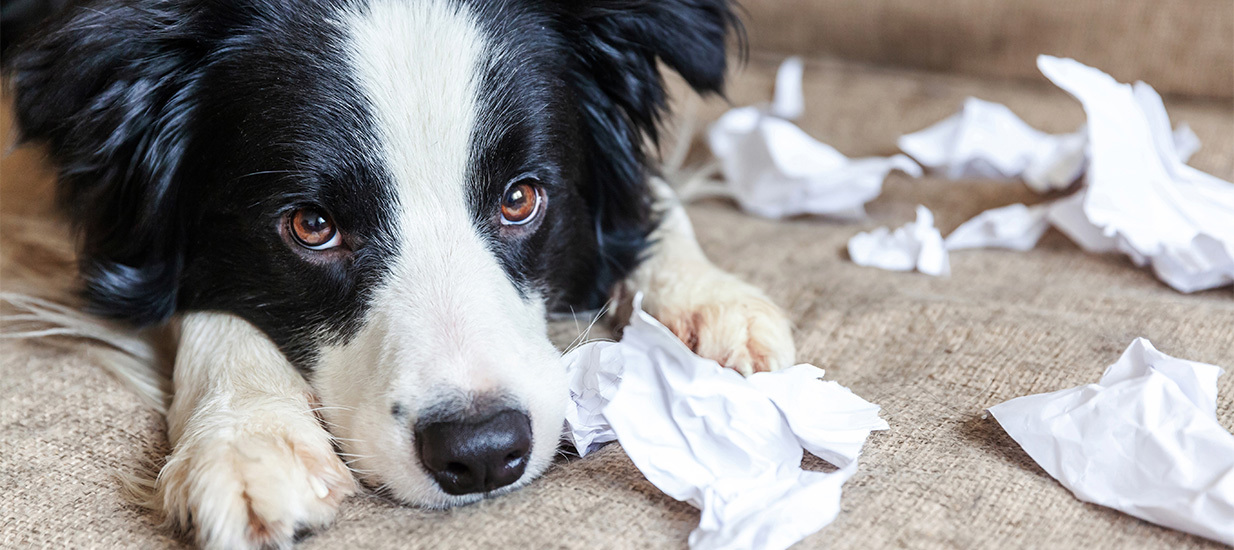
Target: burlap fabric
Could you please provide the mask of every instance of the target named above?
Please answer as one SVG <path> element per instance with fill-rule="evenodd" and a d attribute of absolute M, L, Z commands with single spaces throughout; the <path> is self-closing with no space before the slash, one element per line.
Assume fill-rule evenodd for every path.
<path fill-rule="evenodd" d="M 1087 64 L 1099 66 L 1126 82 L 1138 78 L 1152 83 L 1164 93 L 1234 99 L 1234 1 L 1224 0 L 747 0 L 749 37 L 755 49 L 824 55 L 897 66 L 996 77 L 1030 78 L 1036 75 L 1032 60 L 1041 53 L 1077 57 Z"/>
<path fill-rule="evenodd" d="M 1176 293 L 1122 257 L 1086 255 L 1060 235 L 1051 232 L 1033 252 L 969 251 L 954 253 L 951 278 L 887 272 L 853 265 L 844 254 L 845 241 L 857 231 L 909 221 L 916 203 L 933 208 L 944 233 L 985 208 L 1039 199 L 1017 184 L 892 177 L 865 224 L 841 224 L 810 218 L 776 222 L 749 218 L 723 202 L 691 207 L 701 243 L 716 262 L 768 290 L 792 314 L 801 359 L 826 368 L 829 376 L 881 406 L 892 429 L 871 436 L 857 474 L 846 486 L 840 518 L 799 545 L 803 548 L 1204 548 L 1218 545 L 1143 522 L 1102 507 L 1081 503 L 1035 465 L 993 421 L 982 416 L 984 408 L 1011 398 L 1093 382 L 1135 337 L 1145 336 L 1166 353 L 1234 368 L 1234 297 L 1229 289 L 1189 295 Z M 44 341 L 0 343 L 0 548 L 170 548 L 187 544 L 158 528 L 156 516 L 124 502 L 114 471 L 133 471 L 167 453 L 161 418 L 99 369 L 87 343 Z M 344 502 L 335 526 L 300 543 L 303 548 L 682 548 L 698 512 L 663 495 L 645 480 L 614 444 L 585 459 L 562 460 L 538 482 L 510 496 L 442 513 L 410 509 L 371 496 Z M 1073 101 L 1051 87 L 872 69 L 832 62 L 807 66 L 807 130 L 853 156 L 889 153 L 896 137 L 952 114 L 967 94 L 1007 103 L 1031 123 L 1047 131 L 1072 131 L 1084 118 Z M 15 217 L 14 212 L 41 212 L 47 197 L 28 152 L 4 163 L 3 286 L 27 290 L 63 286 L 64 233 L 55 219 Z M 1194 164 L 1224 177 L 1234 176 L 1234 109 L 1220 103 L 1166 101 L 1176 120 L 1189 120 L 1205 143 Z M 775 64 L 756 58 L 735 80 L 729 97 L 739 105 L 766 98 Z M 1234 426 L 1234 375 L 1221 378 L 1218 416 L 1227 428 Z M 697 111 L 706 119 L 725 109 L 717 99 Z M 571 339 L 572 322 L 555 327 L 558 341 Z M 19 244 L 32 240 L 60 242 L 51 249 Z"/>

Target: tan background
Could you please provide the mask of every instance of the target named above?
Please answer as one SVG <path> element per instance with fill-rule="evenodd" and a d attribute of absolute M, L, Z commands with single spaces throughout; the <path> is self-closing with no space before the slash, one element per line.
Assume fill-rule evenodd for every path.
<path fill-rule="evenodd" d="M 847 485 L 838 520 L 801 544 L 802 548 L 1200 548 L 1218 545 L 1080 502 L 1038 468 L 982 410 L 1010 398 L 1093 382 L 1135 337 L 1145 336 L 1165 353 L 1234 368 L 1234 298 L 1229 288 L 1182 296 L 1119 256 L 1087 255 L 1054 231 L 1032 252 L 965 251 L 952 254 L 952 277 L 939 278 L 862 268 L 847 261 L 843 245 L 856 231 L 908 222 L 917 203 L 935 210 L 943 234 L 984 209 L 1038 198 L 1016 184 L 914 180 L 895 174 L 864 224 L 842 224 L 807 218 L 778 222 L 749 218 L 723 202 L 691 207 L 702 245 L 716 262 L 766 289 L 794 318 L 801 359 L 826 368 L 829 376 L 882 407 L 892 430 L 872 435 L 857 475 Z M 98 367 L 100 349 L 83 342 L 0 342 L 0 548 L 146 548 L 183 546 L 183 541 L 157 528 L 157 517 L 124 502 L 113 471 L 133 471 L 167 453 L 162 420 Z M 514 495 L 447 512 L 419 511 L 365 496 L 344 503 L 336 526 L 303 542 L 305 548 L 469 548 L 505 545 L 521 548 L 680 548 L 699 517 L 690 506 L 670 500 L 644 480 L 616 444 L 587 459 L 562 461 L 541 480 Z M 895 138 L 952 114 L 968 94 L 1005 103 L 1034 126 L 1052 132 L 1071 131 L 1084 119 L 1078 104 L 1008 58 L 1004 67 L 1018 79 L 992 78 L 980 69 L 938 74 L 864 64 L 879 59 L 869 48 L 856 61 L 820 55 L 806 65 L 807 131 L 852 156 L 893 153 Z M 22 150 L 0 161 L 0 286 L 58 294 L 69 282 L 67 234 L 48 208 L 47 174 L 34 151 Z M 897 21 L 913 20 L 911 1 L 807 2 L 750 2 L 752 44 L 775 47 L 758 29 L 798 26 L 849 26 L 830 17 L 870 18 L 869 33 L 890 33 Z M 1174 96 L 1166 98 L 1173 120 L 1190 122 L 1205 144 L 1192 164 L 1227 179 L 1234 178 L 1234 111 L 1229 100 Z M 779 53 L 758 50 L 732 83 L 733 104 L 766 100 Z M 1143 78 L 1159 88 L 1198 86 L 1230 69 L 1191 67 L 1178 82 L 1169 77 L 1170 65 L 1124 66 L 1123 80 Z M 1094 10 L 1117 19 L 1125 6 L 1150 6 L 1152 2 L 1077 2 L 1041 2 L 1058 10 Z M 1218 419 L 1234 428 L 1234 375 L 1220 380 Z M 1159 4 L 1208 6 L 1187 20 L 1232 12 L 1233 2 L 1168 1 Z M 932 18 L 958 17 L 964 7 L 996 2 L 933 2 Z M 1231 50 L 1209 36 L 1188 47 L 1177 34 L 1161 48 Z M 829 39 L 856 48 L 856 40 L 889 45 L 903 38 L 849 36 Z M 774 24 L 784 5 L 796 6 L 799 21 Z M 712 99 L 698 113 L 710 119 L 727 107 Z M 554 327 L 559 342 L 572 338 L 572 322 Z M 792 40 L 776 47 L 812 51 L 812 43 Z M 952 66 L 986 63 L 978 51 L 971 61 L 951 60 Z M 1083 45 L 1074 29 L 1061 35 Z M 1156 19 L 1140 18 L 1128 24 L 1152 25 Z"/>
<path fill-rule="evenodd" d="M 1039 54 L 1066 56 L 1103 69 L 1122 81 L 1146 80 L 1165 93 L 1231 100 L 1234 96 L 1234 0 L 747 0 L 750 41 L 753 49 L 840 57 L 879 64 L 992 77 L 1034 79 L 1037 74 L 1033 60 Z"/>

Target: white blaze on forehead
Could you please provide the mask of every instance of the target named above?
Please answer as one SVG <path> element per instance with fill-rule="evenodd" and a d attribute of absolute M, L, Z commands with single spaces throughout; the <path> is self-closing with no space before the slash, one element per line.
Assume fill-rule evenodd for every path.
<path fill-rule="evenodd" d="M 444 494 L 420 465 L 410 434 L 419 414 L 437 404 L 488 393 L 502 396 L 531 418 L 533 434 L 532 456 L 522 483 L 551 463 L 562 421 L 566 392 L 564 371 L 547 336 L 542 301 L 523 299 L 476 226 L 469 203 L 468 167 L 476 125 L 485 123 L 478 114 L 480 81 L 490 48 L 479 25 L 464 5 L 446 0 L 372 0 L 347 18 L 349 61 L 375 129 L 371 161 L 386 172 L 396 204 L 373 206 L 395 211 L 390 232 L 394 254 L 374 288 L 364 324 L 348 343 L 324 347 L 312 383 L 324 406 L 320 409 L 345 452 L 357 458 L 350 464 L 371 484 L 382 485 L 403 501 L 439 507 L 476 499 Z M 404 413 L 390 413 L 393 403 Z"/>
<path fill-rule="evenodd" d="M 414 330 L 420 333 L 414 350 L 404 349 L 399 352 L 427 355 L 452 352 L 428 344 L 457 349 L 468 332 L 466 311 L 481 297 L 490 303 L 502 301 L 509 285 L 498 262 L 477 233 L 468 204 L 467 170 L 477 115 L 479 75 L 487 47 L 485 37 L 464 5 L 446 1 L 373 0 L 351 23 L 352 55 L 357 79 L 370 108 L 378 144 L 374 160 L 387 170 L 396 200 L 393 233 L 396 258 L 375 296 L 373 321 L 391 323 L 394 329 Z M 472 286 L 470 294 L 460 293 L 459 286 Z"/>
<path fill-rule="evenodd" d="M 470 141 L 476 118 L 478 74 L 486 47 L 484 36 L 464 6 L 445 1 L 374 0 L 351 21 L 351 54 L 356 76 L 370 106 L 381 148 L 380 159 L 393 178 L 404 213 L 431 213 L 443 208 L 465 208 L 464 180 L 470 148 Z M 434 208 L 419 208 L 409 201 L 443 201 Z"/>

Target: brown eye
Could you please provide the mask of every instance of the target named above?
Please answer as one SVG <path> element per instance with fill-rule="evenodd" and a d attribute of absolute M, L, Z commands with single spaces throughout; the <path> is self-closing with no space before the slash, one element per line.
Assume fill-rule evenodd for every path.
<path fill-rule="evenodd" d="M 317 207 L 304 207 L 293 212 L 289 221 L 292 235 L 298 243 L 307 248 L 315 250 L 324 250 L 338 246 L 341 242 L 341 238 L 328 214 Z"/>
<path fill-rule="evenodd" d="M 506 225 L 522 225 L 531 221 L 540 210 L 541 198 L 539 188 L 532 180 L 528 178 L 509 187 L 504 194 L 501 205 L 502 223 Z"/>

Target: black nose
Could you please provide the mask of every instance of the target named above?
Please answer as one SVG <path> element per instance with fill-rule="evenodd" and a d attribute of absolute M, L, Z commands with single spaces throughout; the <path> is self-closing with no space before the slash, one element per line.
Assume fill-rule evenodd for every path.
<path fill-rule="evenodd" d="M 491 491 L 515 482 L 524 473 L 531 449 L 531 430 L 529 418 L 523 413 L 513 410 L 505 410 L 495 415 L 476 422 L 440 422 L 417 425 L 415 434 L 421 462 L 434 477 L 445 492 L 456 495 Z"/>

